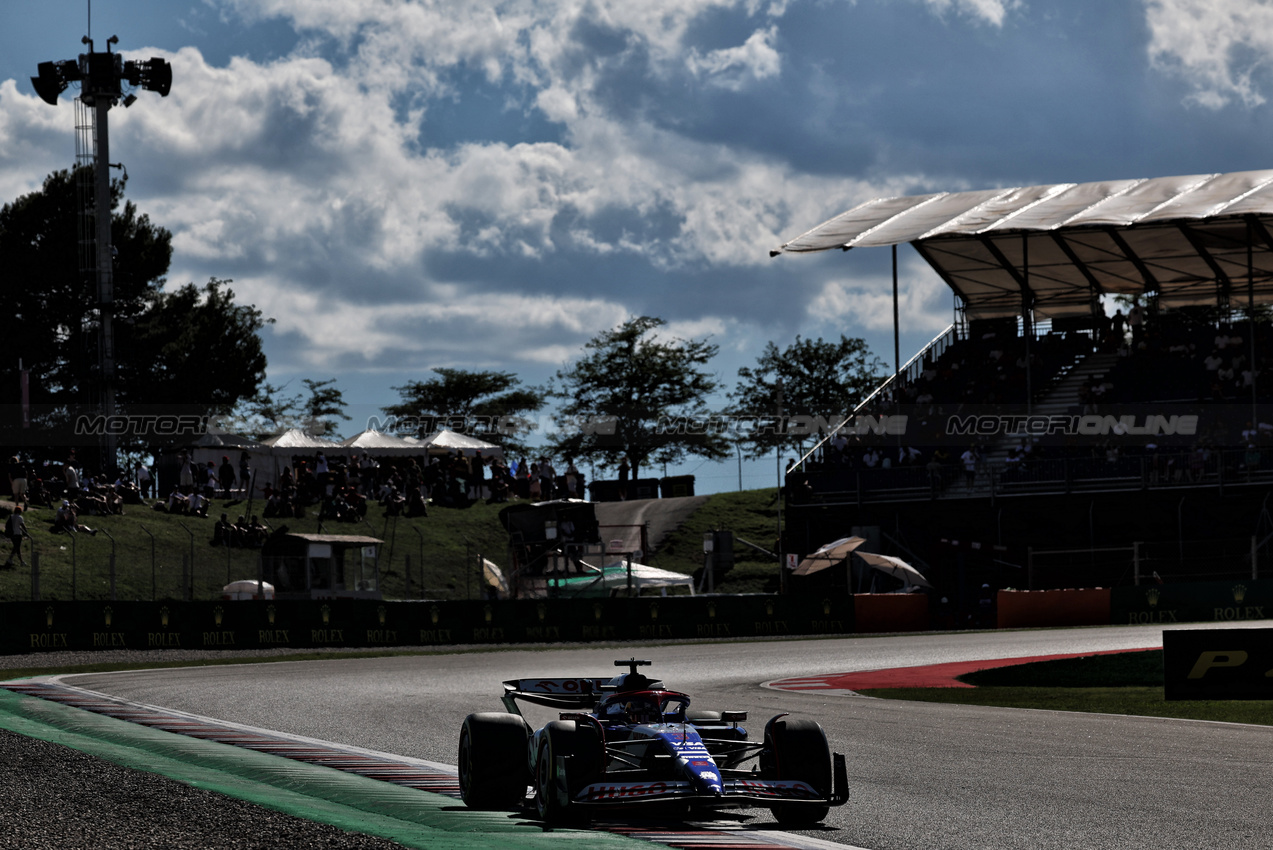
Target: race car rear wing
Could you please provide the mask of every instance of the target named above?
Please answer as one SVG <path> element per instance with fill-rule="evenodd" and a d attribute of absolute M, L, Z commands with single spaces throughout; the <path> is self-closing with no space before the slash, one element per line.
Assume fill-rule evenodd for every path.
<path fill-rule="evenodd" d="M 594 707 L 604 691 L 613 691 L 617 688 L 634 689 L 663 688 L 663 682 L 638 674 L 638 667 L 651 665 L 649 661 L 633 658 L 626 660 L 616 660 L 615 667 L 629 667 L 629 673 L 615 677 L 606 675 L 589 678 L 549 678 L 508 680 L 503 683 L 505 691 L 502 701 L 509 713 L 521 715 L 514 701 L 518 699 L 547 707 L 571 710 L 587 710 Z"/>
<path fill-rule="evenodd" d="M 502 700 L 508 712 L 521 715 L 514 701 L 520 699 L 530 703 L 552 708 L 571 710 L 587 710 L 593 708 L 601 696 L 603 683 L 607 683 L 611 676 L 592 678 L 547 678 L 510 680 L 503 682 L 504 692 Z"/>

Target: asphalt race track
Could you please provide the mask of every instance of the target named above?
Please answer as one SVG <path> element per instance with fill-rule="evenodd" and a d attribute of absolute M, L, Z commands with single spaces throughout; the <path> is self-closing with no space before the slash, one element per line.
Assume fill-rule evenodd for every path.
<path fill-rule="evenodd" d="M 762 683 L 783 678 L 957 661 L 1161 646 L 1160 626 L 733 643 L 505 650 L 405 657 L 194 668 L 68 677 L 66 682 L 119 697 L 243 724 L 440 762 L 454 763 L 458 729 L 466 713 L 499 709 L 500 681 L 520 677 L 612 674 L 615 658 L 647 657 L 668 687 L 689 692 L 697 708 L 748 710 L 754 735 L 771 715 L 784 711 L 815 718 L 825 726 L 833 748 L 847 754 L 852 798 L 811 835 L 834 842 L 877 850 L 931 850 L 935 848 L 1080 848 L 1174 850 L 1185 847 L 1273 848 L 1268 792 L 1273 776 L 1273 730 L 1264 727 L 1113 716 L 908 703 L 826 693 L 793 693 L 764 688 Z M 755 823 L 769 822 L 769 812 L 753 810 Z M 534 724 L 552 718 L 527 714 Z"/>

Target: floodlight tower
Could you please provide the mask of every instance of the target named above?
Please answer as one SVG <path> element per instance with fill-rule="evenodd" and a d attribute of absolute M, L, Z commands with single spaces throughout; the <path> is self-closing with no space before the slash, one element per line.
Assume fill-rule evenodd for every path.
<path fill-rule="evenodd" d="M 161 58 L 124 62 L 122 56 L 111 52 L 111 45 L 118 43 L 118 36 L 108 38 L 106 53 L 94 52 L 92 39 L 86 35 L 81 39 L 90 51 L 77 59 L 38 63 L 38 76 L 31 78 L 35 91 L 47 104 L 56 105 L 59 96 L 73 81 L 81 84 L 80 102 L 83 118 L 77 118 L 77 165 L 91 170 L 91 205 L 86 192 L 82 200 L 85 215 L 92 208 L 93 229 L 81 235 L 81 271 L 95 278 L 99 319 L 99 371 L 101 412 L 106 418 L 104 453 L 102 473 L 110 475 L 117 463 L 115 425 L 115 369 L 113 324 L 113 249 L 111 237 L 111 212 L 108 110 L 122 99 L 125 107 L 131 106 L 137 97 L 131 90 L 125 95 L 123 83 L 168 96 L 172 80 L 171 64 Z"/>

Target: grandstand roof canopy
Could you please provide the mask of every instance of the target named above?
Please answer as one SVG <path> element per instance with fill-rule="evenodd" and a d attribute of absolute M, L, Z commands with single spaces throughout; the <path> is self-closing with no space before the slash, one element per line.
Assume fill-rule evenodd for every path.
<path fill-rule="evenodd" d="M 1257 303 L 1273 303 L 1273 170 L 997 189 L 870 200 L 831 219 L 770 253 L 804 252 L 911 243 L 963 301 L 971 318 L 1020 315 L 1024 300 L 1032 303 L 1036 316 L 1057 317 L 1090 313 L 1094 298 L 1106 293 L 1137 294 L 1156 292 L 1163 306 L 1222 303 L 1230 299 L 1246 303 L 1249 274 Z"/>

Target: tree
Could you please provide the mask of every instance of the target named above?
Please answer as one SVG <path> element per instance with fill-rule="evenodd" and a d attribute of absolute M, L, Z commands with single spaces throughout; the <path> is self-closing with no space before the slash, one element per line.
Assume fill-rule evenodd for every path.
<path fill-rule="evenodd" d="M 300 427 L 299 412 L 302 402 L 302 395 L 283 395 L 287 385 L 278 386 L 264 382 L 252 397 L 242 400 L 232 415 L 222 422 L 222 430 L 250 436 L 259 440 L 282 432 L 292 427 Z"/>
<path fill-rule="evenodd" d="M 228 281 L 213 278 L 201 290 L 189 283 L 170 293 L 153 292 L 148 295 L 148 308 L 118 334 L 120 388 L 117 396 L 122 406 L 165 404 L 211 414 L 227 414 L 241 399 L 253 396 L 264 379 L 266 361 L 258 331 L 273 319 L 265 319 L 255 307 L 236 304 Z"/>
<path fill-rule="evenodd" d="M 568 369 L 559 371 L 551 394 L 566 401 L 556 421 L 561 430 L 554 440 L 553 450 L 564 458 L 586 457 L 612 464 L 627 456 L 634 477 L 652 462 L 676 462 L 689 455 L 716 458 L 728 456 L 727 442 L 711 427 L 700 427 L 710 421 L 705 400 L 719 387 L 716 379 L 705 368 L 719 348 L 705 340 L 666 338 L 656 332 L 666 323 L 660 318 L 637 317 L 586 342 L 584 355 Z"/>
<path fill-rule="evenodd" d="M 794 343 L 781 352 L 772 341 L 767 344 L 755 367 L 743 367 L 738 370 L 740 381 L 730 396 L 735 422 L 755 424 L 735 433 L 739 443 L 747 448 L 747 457 L 760 458 L 793 440 L 799 445 L 826 435 L 819 432 L 824 420 L 832 429 L 879 384 L 884 366 L 861 338 L 848 338 L 842 335 L 838 342 L 797 338 Z"/>
<path fill-rule="evenodd" d="M 95 412 L 101 400 L 98 342 L 99 319 L 95 275 L 80 259 L 80 204 L 75 184 L 80 172 L 60 171 L 46 177 L 42 188 L 0 208 L 0 256 L 4 257 L 6 276 L 5 303 L 10 315 L 9 358 L 0 359 L 0 400 L 12 440 L 42 451 L 75 432 L 71 425 L 79 413 Z M 239 399 L 253 395 L 266 367 L 258 332 L 266 321 L 254 307 L 237 305 L 225 281 L 212 280 L 201 291 L 191 284 L 171 292 L 162 291 L 172 254 L 171 235 L 123 199 L 126 179 L 111 181 L 112 241 L 115 252 L 113 287 L 117 403 L 119 412 L 226 413 Z M 20 429 L 18 359 L 29 374 L 29 397 L 33 418 L 31 430 Z M 150 441 L 143 433 L 121 434 L 119 448 Z"/>
<path fill-rule="evenodd" d="M 502 446 L 508 454 L 521 453 L 526 449 L 524 441 L 535 426 L 525 415 L 540 409 L 544 403 L 544 391 L 534 388 L 523 388 L 519 379 L 513 373 L 493 371 L 472 371 L 449 368 L 437 368 L 432 371 L 438 376 L 424 381 L 413 381 L 393 389 L 400 394 L 402 402 L 383 408 L 385 414 L 396 419 L 393 430 L 423 438 L 442 428 L 464 433 Z"/>
<path fill-rule="evenodd" d="M 342 392 L 334 386 L 335 378 L 319 381 L 303 378 L 302 382 L 309 393 L 309 397 L 305 404 L 305 412 L 308 432 L 319 435 L 336 431 L 338 426 L 333 417 L 338 417 L 347 421 L 351 418 L 344 413 L 345 403 Z"/>
<path fill-rule="evenodd" d="M 4 259 L 6 277 L 5 306 L 11 318 L 7 349 L 16 355 L 0 362 L 0 390 L 7 398 L 17 386 L 16 361 L 20 356 L 30 373 L 30 399 L 33 407 L 48 409 L 95 402 L 97 393 L 97 294 L 92 272 L 82 272 L 78 239 L 79 205 L 74 172 L 60 171 L 47 176 L 42 188 L 0 208 L 0 254 Z M 117 253 L 114 274 L 114 311 L 117 327 L 122 327 L 144 314 L 152 296 L 162 284 L 171 259 L 171 233 L 155 226 L 129 202 L 119 211 L 125 180 L 112 181 L 112 241 Z M 117 345 L 117 358 L 128 354 Z"/>
<path fill-rule="evenodd" d="M 278 386 L 263 382 L 252 397 L 242 400 L 230 416 L 219 423 L 223 430 L 263 439 L 291 428 L 296 428 L 310 434 L 321 435 L 337 430 L 338 425 L 331 417 L 350 419 L 344 412 L 346 404 L 341 390 L 337 389 L 333 378 L 322 381 L 302 378 L 302 382 L 309 394 L 308 400 L 301 394 L 284 395 L 288 384 Z"/>

